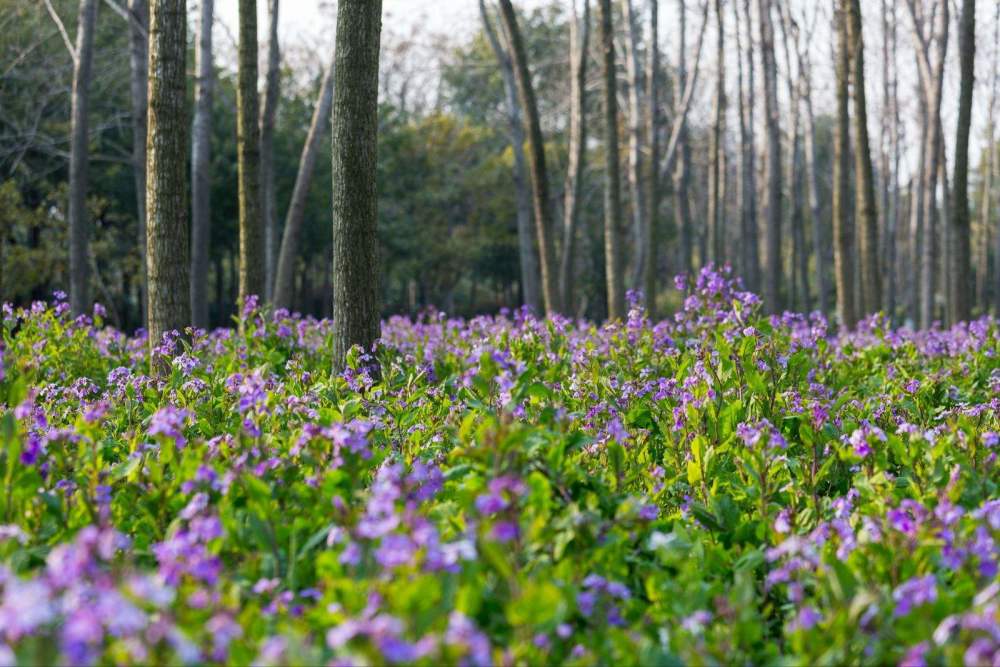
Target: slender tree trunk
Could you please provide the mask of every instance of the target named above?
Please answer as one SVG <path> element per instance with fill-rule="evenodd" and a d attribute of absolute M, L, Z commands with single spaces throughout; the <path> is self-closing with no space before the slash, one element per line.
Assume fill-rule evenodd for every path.
<path fill-rule="evenodd" d="M 268 0 L 268 14 L 269 20 L 267 62 L 264 95 L 260 118 L 260 179 L 261 213 L 264 225 L 265 265 L 265 296 L 269 302 L 273 294 L 275 275 L 279 249 L 277 210 L 275 195 L 274 146 L 275 118 L 280 98 L 280 54 L 278 34 L 279 0 Z"/>
<path fill-rule="evenodd" d="M 912 179 L 916 184 L 911 186 L 909 245 L 909 263 L 913 269 L 913 275 L 909 285 L 909 317 L 916 326 L 920 324 L 920 292 L 923 281 L 921 261 L 924 238 L 924 192 L 923 169 L 928 157 L 926 153 L 929 114 L 926 99 L 923 95 L 922 88 L 918 85 L 917 95 L 919 115 L 920 143 L 917 175 Z"/>
<path fill-rule="evenodd" d="M 885 310 L 891 321 L 896 318 L 897 294 L 896 263 L 898 252 L 898 228 L 900 201 L 899 167 L 900 161 L 900 124 L 898 98 L 897 29 L 896 0 L 887 5 L 886 0 L 882 0 L 884 44 L 883 52 L 884 104 L 884 142 L 888 141 L 888 149 L 883 150 L 882 180 L 883 184 L 883 215 L 885 219 L 885 238 L 884 247 L 885 263 L 884 276 L 886 287 L 884 296 Z"/>
<path fill-rule="evenodd" d="M 760 48 L 764 81 L 767 151 L 766 174 L 767 190 L 766 210 L 767 214 L 766 227 L 765 260 L 766 274 L 763 287 L 763 298 L 765 307 L 770 313 L 780 312 L 782 305 L 780 299 L 780 286 L 782 282 L 781 243 L 781 157 L 779 111 L 777 96 L 777 72 L 774 43 L 774 34 L 771 13 L 771 0 L 758 0 Z"/>
<path fill-rule="evenodd" d="M 378 0 L 341 0 L 338 6 L 332 121 L 333 171 L 333 350 L 334 368 L 338 371 L 344 367 L 348 351 L 355 344 L 370 352 L 380 335 L 380 308 L 376 178 L 378 113 L 378 80 L 382 1 Z"/>
<path fill-rule="evenodd" d="M 141 277 L 138 281 L 140 293 L 140 315 L 142 327 L 146 325 L 147 295 L 145 279 L 146 271 L 146 141 L 147 119 L 148 17 L 148 0 L 129 0 L 128 9 L 130 17 L 129 28 L 130 56 L 130 91 L 132 114 L 132 150 L 133 174 L 137 208 L 137 246 L 139 250 Z"/>
<path fill-rule="evenodd" d="M 295 266 L 297 262 L 306 202 L 322 140 L 330 115 L 333 98 L 334 65 L 332 62 L 325 72 L 307 136 L 301 154 L 295 183 L 285 222 L 279 256 L 276 268 L 273 301 L 276 308 L 292 309 L 293 301 Z"/>
<path fill-rule="evenodd" d="M 505 88 L 506 109 L 512 150 L 514 158 L 514 176 L 521 282 L 524 303 L 537 313 L 543 312 L 538 261 L 531 218 L 532 197 L 524 149 L 525 141 L 524 128 L 513 65 L 510 57 L 498 38 L 488 14 L 484 0 L 480 0 L 480 11 L 485 31 L 495 56 L 500 66 Z"/>
<path fill-rule="evenodd" d="M 501 14 L 510 45 L 521 104 L 528 126 L 529 159 L 528 164 L 532 182 L 534 212 L 539 251 L 542 292 L 547 315 L 561 310 L 557 285 L 557 273 L 553 235 L 552 210 L 549 199 L 548 180 L 543 140 L 536 98 L 524 46 L 511 0 L 500 0 Z"/>
<path fill-rule="evenodd" d="M 793 277 L 793 297 L 791 301 L 797 309 L 806 310 L 809 306 L 808 256 L 805 239 L 803 215 L 804 211 L 803 190 L 805 173 L 802 168 L 801 116 L 800 112 L 802 71 L 793 75 L 792 45 L 798 53 L 799 44 L 798 27 L 792 20 L 790 9 L 784 5 L 779 6 L 785 67 L 787 71 L 786 82 L 790 108 L 790 118 L 788 176 L 789 198 L 788 224 L 792 234 L 793 246 L 791 273 Z"/>
<path fill-rule="evenodd" d="M 618 124 L 617 90 L 611 0 L 599 0 L 600 9 L 604 87 L 605 158 L 604 181 L 604 223 L 605 267 L 607 294 L 608 320 L 622 319 L 625 315 L 625 306 L 622 264 L 621 233 L 621 200 L 619 170 Z"/>
<path fill-rule="evenodd" d="M 643 94 L 642 70 L 639 60 L 639 21 L 633 6 L 633 0 L 623 0 L 622 4 L 625 24 L 625 59 L 629 106 L 628 123 L 628 170 L 627 174 L 630 193 L 633 229 L 633 245 L 634 249 L 631 285 L 636 288 L 641 288 L 641 282 L 649 248 L 645 247 L 646 201 L 645 193 L 642 126 Z"/>
<path fill-rule="evenodd" d="M 573 311 L 573 272 L 580 199 L 582 195 L 583 173 L 586 151 L 586 70 L 590 25 L 589 0 L 583 0 L 583 14 L 578 19 L 575 0 L 572 7 L 570 43 L 571 63 L 570 122 L 568 164 L 564 190 L 564 218 L 559 280 L 561 299 L 567 314 Z"/>
<path fill-rule="evenodd" d="M 722 0 L 714 0 L 714 10 L 716 21 L 716 63 L 718 67 L 713 105 L 713 120 L 710 137 L 709 160 L 707 234 L 708 259 L 719 266 L 724 260 L 724 233 L 725 217 L 724 194 L 725 164 L 723 141 L 726 102 L 725 95 L 725 58 L 724 23 L 722 9 Z"/>
<path fill-rule="evenodd" d="M 80 0 L 79 7 L 71 101 L 70 153 L 69 178 L 69 201 L 68 210 L 70 245 L 70 304 L 73 315 L 85 314 L 90 310 L 89 271 L 89 249 L 90 227 L 86 207 L 86 199 L 88 187 L 89 149 L 88 109 L 94 45 L 94 34 L 97 11 L 97 0 Z"/>
<path fill-rule="evenodd" d="M 977 285 L 977 301 L 985 313 L 989 311 L 988 291 L 990 283 L 990 244 L 994 205 L 994 174 L 997 165 L 995 116 L 998 78 L 997 62 L 1000 57 L 1000 4 L 996 4 L 994 12 L 993 21 L 993 53 L 990 70 L 990 92 L 988 110 L 986 159 L 985 174 L 981 163 L 980 169 L 983 185 L 980 213 L 981 241 Z M 993 231 L 997 241 L 997 251 L 994 257 L 995 272 L 1000 277 L 1000 233 Z M 1000 305 L 1000 288 L 995 295 L 999 307 Z M 996 312 L 1000 316 L 1000 306 Z"/>
<path fill-rule="evenodd" d="M 150 6 L 147 159 L 147 281 L 149 297 L 148 315 L 149 341 L 154 355 L 164 333 L 174 330 L 182 331 L 190 323 L 187 174 L 188 125 L 186 103 L 186 2 L 174 0 L 152 0 Z"/>
<path fill-rule="evenodd" d="M 936 195 L 938 174 L 943 157 L 941 134 L 941 102 L 943 83 L 943 73 L 947 48 L 949 21 L 949 2 L 944 0 L 936 5 L 938 25 L 932 38 L 936 43 L 937 57 L 932 65 L 930 58 L 930 39 L 924 35 L 923 16 L 918 16 L 915 0 L 907 0 L 912 22 L 920 79 L 927 110 L 927 118 L 922 175 L 923 181 L 923 236 L 920 262 L 921 266 L 919 315 L 921 328 L 929 328 L 934 318 L 935 290 L 937 283 L 937 218 Z"/>
<path fill-rule="evenodd" d="M 678 265 L 681 271 L 687 274 L 692 273 L 693 235 L 688 197 L 688 186 L 690 171 L 690 150 L 687 139 L 688 135 L 686 123 L 683 123 L 678 139 L 678 151 L 679 155 L 673 176 L 674 182 L 674 195 L 675 217 L 678 228 L 680 259 Z M 686 0 L 679 0 L 678 14 L 678 46 L 675 82 L 674 86 L 678 96 L 687 87 L 686 46 Z M 674 114 L 678 113 L 675 105 Z"/>
<path fill-rule="evenodd" d="M 970 218 L 968 198 L 968 153 L 974 80 L 975 38 L 975 0 L 963 0 L 960 20 L 959 43 L 961 76 L 953 184 L 954 190 L 954 199 L 951 222 L 951 250 L 950 254 L 951 284 L 951 322 L 955 323 L 967 320 L 971 317 L 971 300 L 973 288 L 971 276 Z"/>
<path fill-rule="evenodd" d="M 739 101 L 741 145 L 740 154 L 740 219 L 741 241 L 741 262 L 744 280 L 748 289 L 755 292 L 760 289 L 760 273 L 757 226 L 757 194 L 756 189 L 754 104 L 755 76 L 754 69 L 752 27 L 750 12 L 750 0 L 742 0 L 743 23 L 746 27 L 747 37 L 745 52 L 745 61 L 747 82 L 744 88 L 743 81 L 744 52 L 738 44 L 737 58 L 740 90 Z M 733 9 L 737 19 L 737 38 L 739 38 L 739 17 L 734 0 Z"/>
<path fill-rule="evenodd" d="M 193 325 L 199 328 L 208 328 L 208 278 L 210 231 L 211 151 L 211 127 L 214 85 L 212 30 L 214 19 L 214 0 L 201 0 L 196 59 L 197 78 L 195 85 L 195 101 L 192 137 L 191 182 L 192 209 L 190 294 Z"/>
<path fill-rule="evenodd" d="M 828 313 L 827 290 L 827 271 L 825 250 L 827 246 L 821 212 L 819 189 L 819 179 L 815 144 L 816 140 L 815 116 L 812 99 L 812 78 L 811 63 L 808 55 L 809 39 L 805 39 L 805 43 L 797 45 L 798 59 L 801 78 L 800 83 L 800 92 L 805 114 L 804 148 L 807 177 L 807 190 L 814 255 L 818 309 L 824 313 Z"/>
<path fill-rule="evenodd" d="M 839 0 L 834 0 L 835 8 L 834 28 L 837 34 L 836 65 L 836 124 L 833 172 L 833 214 L 834 256 L 838 314 L 842 328 L 853 329 L 857 321 L 855 308 L 853 284 L 854 267 L 853 256 L 853 231 L 848 200 L 849 188 L 850 133 L 848 103 L 848 83 L 849 57 L 847 29 L 847 17 Z"/>
<path fill-rule="evenodd" d="M 239 0 L 239 42 L 237 98 L 238 154 L 240 257 L 239 276 L 240 280 L 238 301 L 241 305 L 250 295 L 263 296 L 265 279 L 263 229 L 260 207 L 260 152 L 258 119 L 257 62 L 257 23 L 256 0 Z"/>
<path fill-rule="evenodd" d="M 878 311 L 882 305 L 878 249 L 878 222 L 873 171 L 867 121 L 867 111 L 864 72 L 864 47 L 861 14 L 859 0 L 845 0 L 847 5 L 843 11 L 847 12 L 849 49 L 851 53 L 855 135 L 855 179 L 856 213 L 859 227 L 858 240 L 861 288 L 861 300 L 859 304 L 862 314 L 866 315 Z"/>
<path fill-rule="evenodd" d="M 647 249 L 647 259 L 644 265 L 645 272 L 642 283 L 645 296 L 645 304 L 648 318 L 655 321 L 656 315 L 658 240 L 659 185 L 657 176 L 660 157 L 659 138 L 660 122 L 658 100 L 658 79 L 660 75 L 659 50 L 658 0 L 649 0 L 649 9 L 650 13 L 646 78 L 647 89 L 646 122 L 646 134 L 649 144 L 649 158 L 647 162 L 646 190 L 647 200 L 647 222 L 645 229 L 644 245 Z"/>

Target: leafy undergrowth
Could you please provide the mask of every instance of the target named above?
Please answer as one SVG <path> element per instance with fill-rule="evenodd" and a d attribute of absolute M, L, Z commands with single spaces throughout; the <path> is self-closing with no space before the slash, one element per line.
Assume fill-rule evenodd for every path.
<path fill-rule="evenodd" d="M 0 392 L 3 399 L 0 510 L 0 661 L 24 663 L 637 664 L 998 664 L 1000 656 L 997 568 L 1000 508 L 996 459 L 1000 406 L 1000 334 L 989 318 L 944 331 L 891 331 L 874 318 L 849 335 L 834 335 L 820 316 L 763 317 L 755 298 L 721 275 L 706 271 L 689 287 L 682 313 L 653 326 L 635 309 L 625 323 L 607 326 L 515 313 L 464 321 L 435 316 L 384 323 L 380 380 L 372 380 L 359 353 L 343 375 L 330 375 L 330 323 L 247 309 L 241 331 L 220 330 L 162 344 L 173 360 L 170 374 L 150 376 L 143 338 L 129 338 L 88 318 L 69 319 L 65 301 L 4 313 Z"/>

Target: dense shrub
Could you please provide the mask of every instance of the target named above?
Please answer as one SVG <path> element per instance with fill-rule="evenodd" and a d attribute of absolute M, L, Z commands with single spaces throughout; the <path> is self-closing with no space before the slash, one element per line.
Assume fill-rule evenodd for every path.
<path fill-rule="evenodd" d="M 681 313 L 654 326 L 635 308 L 625 323 L 605 326 L 515 312 L 460 322 L 432 312 L 415 322 L 397 317 L 384 324 L 377 381 L 358 350 L 344 374 L 330 375 L 329 323 L 247 308 L 240 328 L 166 339 L 160 347 L 173 358 L 170 374 L 150 375 L 144 338 L 127 338 L 95 317 L 70 320 L 64 300 L 3 313 L 0 526 L 0 661 L 28 663 L 298 663 L 761 664 L 926 663 L 996 665 L 1000 659 L 996 539 L 1000 538 L 997 466 L 1000 351 L 997 323 L 986 318 L 945 331 L 893 331 L 875 317 L 850 335 L 831 332 L 821 315 L 762 317 L 755 298 L 722 275 L 705 270 L 690 287 Z"/>

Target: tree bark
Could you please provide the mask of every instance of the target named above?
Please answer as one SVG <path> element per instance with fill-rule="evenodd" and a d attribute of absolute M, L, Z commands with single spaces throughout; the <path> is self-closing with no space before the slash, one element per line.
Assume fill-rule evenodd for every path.
<path fill-rule="evenodd" d="M 133 175 L 137 208 L 137 246 L 139 250 L 141 278 L 138 282 L 140 290 L 140 309 L 142 325 L 146 325 L 147 302 L 146 271 L 146 145 L 147 123 L 148 13 L 148 0 L 129 0 L 128 6 L 129 18 L 130 68 L 130 93 L 132 113 L 132 149 Z"/>
<path fill-rule="evenodd" d="M 833 182 L 833 221 L 835 277 L 838 314 L 841 326 L 852 330 L 857 322 L 855 308 L 853 282 L 854 269 L 853 246 L 853 227 L 848 203 L 849 185 L 850 131 L 848 104 L 849 94 L 848 82 L 849 60 L 847 17 L 839 0 L 834 0 L 835 8 L 834 30 L 837 34 L 835 73 L 836 97 L 836 129 L 834 143 Z"/>
<path fill-rule="evenodd" d="M 646 120 L 646 134 L 649 144 L 649 155 L 646 178 L 647 214 L 644 243 L 647 250 L 647 259 L 644 265 L 643 287 L 647 317 L 654 322 L 656 318 L 657 275 L 658 269 L 658 218 L 660 200 L 657 175 L 660 157 L 659 138 L 660 121 L 658 101 L 658 79 L 660 75 L 658 0 L 649 0 L 649 29 L 646 80 L 647 89 Z"/>
<path fill-rule="evenodd" d="M 646 239 L 646 217 L 645 176 L 643 156 L 642 116 L 643 112 L 643 91 L 642 70 L 639 60 L 639 24 L 633 4 L 633 0 L 623 0 L 622 6 L 625 25 L 625 59 L 629 109 L 628 120 L 628 140 L 627 173 L 633 225 L 632 236 L 634 250 L 631 283 L 634 288 L 640 289 L 648 250 L 644 243 Z"/>
<path fill-rule="evenodd" d="M 722 0 L 714 0 L 714 11 L 716 19 L 716 59 L 717 71 L 713 110 L 713 120 L 711 129 L 708 183 L 707 244 L 709 260 L 718 266 L 724 261 L 724 238 L 725 216 L 724 196 L 725 162 L 723 141 L 726 99 L 725 94 L 725 58 L 724 25 L 722 9 Z"/>
<path fill-rule="evenodd" d="M 573 312 L 573 272 L 580 199 L 582 195 L 583 177 L 587 136 L 586 113 L 586 70 L 590 25 L 589 0 L 583 0 L 583 16 L 577 17 L 575 0 L 572 5 L 570 41 L 571 65 L 570 120 L 568 162 L 564 191 L 564 215 L 562 249 L 560 260 L 559 281 L 562 302 L 567 313 Z"/>
<path fill-rule="evenodd" d="M 900 124 L 898 100 L 897 29 L 896 0 L 887 5 L 886 0 L 882 0 L 883 54 L 883 107 L 883 142 L 889 145 L 883 148 L 882 173 L 882 208 L 885 221 L 884 230 L 885 267 L 883 274 L 886 286 L 883 297 L 886 313 L 891 321 L 895 320 L 898 300 L 897 293 L 896 263 L 899 245 L 897 241 L 900 201 L 899 167 L 900 161 Z"/>
<path fill-rule="evenodd" d="M 149 296 L 148 316 L 149 338 L 152 352 L 158 346 L 164 333 L 174 330 L 182 331 L 190 322 L 189 279 L 189 242 L 186 162 L 188 125 L 186 115 L 186 3 L 173 0 L 153 0 L 150 5 L 147 159 L 147 280 Z"/>
<path fill-rule="evenodd" d="M 487 12 L 485 0 L 480 0 L 480 11 L 487 37 L 499 65 L 505 88 L 505 106 L 514 161 L 514 176 L 521 282 L 524 303 L 537 313 L 543 312 L 538 261 L 531 218 L 532 197 L 524 152 L 525 136 L 513 65 L 509 54 L 502 46 Z"/>
<path fill-rule="evenodd" d="M 274 137 L 276 113 L 280 98 L 280 54 L 278 34 L 279 0 L 268 0 L 268 12 L 269 20 L 267 60 L 264 95 L 260 118 L 260 180 L 261 212 L 264 228 L 265 262 L 265 298 L 270 301 L 273 293 L 275 274 L 279 251 L 277 209 L 275 194 L 274 149 Z"/>
<path fill-rule="evenodd" d="M 678 156 L 675 170 L 673 174 L 675 218 L 678 230 L 680 260 L 677 265 L 684 274 L 692 274 L 693 236 L 687 189 L 690 171 L 690 151 L 687 139 L 687 123 L 682 122 L 678 136 Z M 674 87 L 676 92 L 675 97 L 686 88 L 688 76 L 686 55 L 687 25 L 685 0 L 678 0 L 678 45 L 676 70 Z M 676 117 L 679 104 L 675 104 L 674 112 Z"/>
<path fill-rule="evenodd" d="M 975 0 L 963 0 L 960 21 L 959 44 L 961 73 L 953 185 L 954 195 L 951 223 L 951 250 L 950 254 L 951 284 L 951 322 L 955 323 L 967 320 L 971 317 L 971 300 L 973 288 L 971 276 L 970 219 L 968 197 L 968 153 L 974 80 L 975 38 Z"/>
<path fill-rule="evenodd" d="M 537 103 L 528 65 L 526 52 L 511 0 L 499 0 L 501 14 L 510 45 L 521 104 L 528 127 L 529 160 L 528 165 L 533 187 L 533 203 L 539 254 L 542 291 L 546 314 L 560 312 L 555 249 L 553 236 L 552 211 L 549 199 L 548 178 L 544 148 Z"/>
<path fill-rule="evenodd" d="M 604 184 L 604 225 L 605 271 L 607 294 L 608 320 L 617 320 L 625 317 L 625 291 L 623 281 L 621 237 L 622 221 L 619 164 L 617 89 L 612 8 L 610 0 L 599 0 L 600 10 L 604 88 L 604 131 L 605 153 Z"/>
<path fill-rule="evenodd" d="M 190 292 L 192 319 L 195 327 L 208 329 L 208 278 L 210 231 L 211 149 L 211 124 L 214 84 L 212 33 L 214 9 L 214 0 L 201 0 L 196 59 L 195 101 L 192 136 L 191 179 L 192 212 L 191 249 L 191 277 Z"/>
<path fill-rule="evenodd" d="M 378 113 L 378 79 L 382 0 L 341 0 L 338 6 L 332 121 L 333 223 L 333 359 L 335 372 L 344 367 L 348 352 L 355 344 L 370 352 L 380 335 L 380 308 L 376 178 Z"/>
<path fill-rule="evenodd" d="M 777 71 L 774 44 L 774 34 L 771 16 L 771 0 L 758 0 L 760 48 L 764 81 L 767 150 L 766 177 L 767 188 L 766 192 L 765 267 L 766 273 L 763 288 L 763 299 L 766 310 L 771 313 L 779 312 L 781 308 L 780 286 L 782 282 L 781 243 L 781 157 L 779 111 L 777 96 Z"/>
<path fill-rule="evenodd" d="M 924 142 L 925 157 L 922 167 L 923 188 L 922 197 L 923 236 L 920 260 L 921 265 L 919 311 L 919 323 L 922 328 L 929 328 L 934 320 L 935 293 L 937 273 L 937 218 L 936 195 L 939 166 L 943 157 L 941 135 L 941 102 L 943 83 L 943 74 L 949 27 L 949 2 L 945 0 L 936 5 L 938 25 L 932 38 L 936 42 L 937 58 L 931 64 L 930 53 L 930 39 L 924 35 L 923 17 L 918 15 L 915 0 L 906 0 L 911 16 L 920 79 L 927 110 L 927 121 Z"/>
<path fill-rule="evenodd" d="M 250 295 L 264 296 L 265 264 L 260 189 L 260 156 L 257 75 L 258 68 L 257 23 L 256 0 L 239 0 L 239 40 L 237 96 L 237 131 L 239 218 L 239 250 L 240 254 L 238 302 L 242 305 Z"/>
<path fill-rule="evenodd" d="M 859 0 L 845 0 L 848 5 L 844 9 L 848 17 L 848 38 L 851 57 L 854 110 L 855 158 L 855 181 L 856 211 L 859 229 L 858 242 L 861 288 L 861 300 L 859 304 L 862 314 L 867 315 L 878 311 L 882 308 L 881 280 L 878 251 L 878 221 L 870 143 L 867 125 L 867 111 L 864 72 L 864 48 L 861 14 Z"/>
<path fill-rule="evenodd" d="M 753 97 L 755 86 L 752 28 L 750 13 L 750 0 L 742 0 L 743 21 L 747 31 L 747 42 L 745 50 L 745 57 L 747 84 L 743 85 L 744 52 L 738 44 L 737 65 L 738 63 L 740 134 L 741 138 L 740 157 L 740 198 L 741 266 L 743 278 L 747 289 L 755 292 L 760 289 L 760 271 L 757 226 L 757 203 L 755 134 Z M 733 6 L 737 21 L 737 39 L 739 39 L 739 15 L 734 1 Z"/>
<path fill-rule="evenodd" d="M 91 303 L 89 287 L 89 250 L 90 228 L 86 207 L 89 164 L 89 134 L 88 121 L 89 93 L 92 70 L 94 35 L 97 11 L 97 0 L 80 0 L 79 7 L 71 101 L 69 188 L 68 216 L 70 243 L 70 306 L 74 316 L 88 313 Z"/>
<path fill-rule="evenodd" d="M 792 46 L 798 53 L 799 45 L 798 25 L 792 20 L 790 8 L 786 5 L 779 5 L 780 19 L 786 73 L 786 83 L 790 109 L 790 117 L 788 175 L 789 198 L 788 223 L 792 236 L 793 245 L 791 273 L 792 277 L 792 295 L 791 302 L 795 308 L 804 311 L 809 307 L 808 257 L 804 231 L 804 199 L 803 194 L 805 173 L 802 168 L 803 156 L 801 134 L 801 70 L 793 75 Z"/>
<path fill-rule="evenodd" d="M 293 309 L 295 267 L 297 262 L 306 202 L 322 140 L 330 115 L 333 97 L 334 66 L 332 62 L 325 72 L 307 136 L 300 158 L 298 170 L 285 222 L 279 256 L 276 268 L 273 301 L 276 308 Z"/>

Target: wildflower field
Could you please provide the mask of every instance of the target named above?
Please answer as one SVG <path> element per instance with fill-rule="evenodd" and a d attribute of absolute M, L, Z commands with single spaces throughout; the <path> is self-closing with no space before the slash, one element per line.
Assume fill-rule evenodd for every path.
<path fill-rule="evenodd" d="M 150 371 L 145 338 L 130 338 L 104 325 L 99 314 L 73 321 L 63 300 L 3 313 L 0 439 L 0 662 L 24 664 L 569 664 L 590 665 L 815 664 L 1000 665 L 998 434 L 1000 427 L 1000 330 L 990 318 L 928 333 L 889 329 L 875 317 L 850 334 L 837 334 L 820 315 L 763 316 L 756 299 L 722 274 L 705 271 L 686 290 L 682 311 L 656 324 L 635 308 L 626 322 L 606 326 L 516 313 L 463 321 L 436 315 L 385 321 L 377 375 L 357 349 L 347 372 L 331 375 L 328 322 L 246 308 L 241 327 L 166 339 L 159 350 L 172 358 L 169 372 Z"/>

